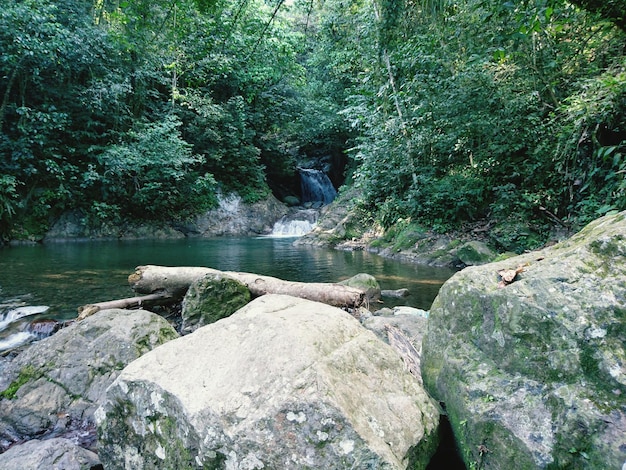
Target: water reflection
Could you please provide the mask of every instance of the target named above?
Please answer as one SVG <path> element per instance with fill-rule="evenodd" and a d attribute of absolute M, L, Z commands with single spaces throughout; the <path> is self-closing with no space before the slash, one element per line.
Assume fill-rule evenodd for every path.
<path fill-rule="evenodd" d="M 223 270 L 241 271 L 273 276 L 292 281 L 313 282 L 337 282 L 364 271 L 375 276 L 383 289 L 409 288 L 411 295 L 397 303 L 428 309 L 441 284 L 453 274 L 453 270 L 421 266 L 390 260 L 364 252 L 348 252 L 293 245 L 293 239 L 269 238 L 218 238 L 206 239 L 77 242 L 4 248 L 0 250 L 0 299 L 27 294 L 32 297 L 32 304 L 50 305 L 49 317 L 64 319 L 76 317 L 76 307 L 84 304 L 125 297 L 133 294 L 127 283 L 127 278 L 137 265 L 153 264 L 169 266 L 205 266 Z"/>

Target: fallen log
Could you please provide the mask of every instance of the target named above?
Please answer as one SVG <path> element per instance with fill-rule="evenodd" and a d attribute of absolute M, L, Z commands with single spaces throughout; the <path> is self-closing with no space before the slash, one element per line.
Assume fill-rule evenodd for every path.
<path fill-rule="evenodd" d="M 365 302 L 365 292 L 359 289 L 335 283 L 308 283 L 288 281 L 268 276 L 241 272 L 223 271 L 202 267 L 169 267 L 148 265 L 137 267 L 135 272 L 128 277 L 129 283 L 134 291 L 141 294 L 151 294 L 157 292 L 166 293 L 174 298 L 183 296 L 191 283 L 207 274 L 221 275 L 235 279 L 247 286 L 252 296 L 257 297 L 268 293 L 277 294 L 284 294 L 324 303 L 338 307 L 357 308 Z"/>
<path fill-rule="evenodd" d="M 108 301 L 85 305 L 78 308 L 79 315 L 76 320 L 82 320 L 92 315 L 101 310 L 111 309 L 115 308 L 126 309 L 170 303 L 177 300 L 170 295 L 164 292 L 159 292 L 146 295 Z"/>

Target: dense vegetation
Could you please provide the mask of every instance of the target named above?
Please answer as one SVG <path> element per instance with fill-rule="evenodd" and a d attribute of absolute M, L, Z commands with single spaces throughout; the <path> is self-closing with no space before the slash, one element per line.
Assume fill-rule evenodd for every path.
<path fill-rule="evenodd" d="M 500 248 L 522 250 L 544 242 L 554 227 L 574 228 L 609 211 L 626 209 L 626 39 L 623 1 L 563 0 L 460 0 L 95 0 L 0 0 L 0 234 L 5 238 L 40 236 L 55 217 L 67 210 L 79 210 L 93 224 L 124 219 L 166 220 L 186 218 L 215 205 L 217 191 L 235 191 L 250 202 L 274 192 L 279 198 L 297 192 L 297 165 L 311 156 L 349 157 L 345 182 L 360 188 L 359 210 L 386 228 L 413 223 L 440 231 L 459 229 L 473 223 L 486 223 Z"/>

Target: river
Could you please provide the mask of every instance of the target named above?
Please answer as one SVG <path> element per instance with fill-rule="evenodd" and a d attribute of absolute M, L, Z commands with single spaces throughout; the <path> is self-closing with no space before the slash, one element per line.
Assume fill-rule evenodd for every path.
<path fill-rule="evenodd" d="M 173 240 L 106 241 L 51 243 L 41 245 L 13 246 L 0 249 L 0 331 L 0 351 L 14 344 L 13 337 L 24 329 L 26 319 L 9 323 L 7 316 L 13 305 L 48 306 L 46 313 L 29 316 L 28 320 L 35 318 L 54 318 L 60 320 L 75 319 L 78 307 L 85 304 L 134 296 L 126 280 L 137 265 L 152 264 L 168 266 L 204 266 L 222 270 L 252 272 L 292 281 L 315 282 L 337 282 L 362 272 L 375 276 L 382 289 L 409 288 L 410 296 L 400 300 L 372 306 L 376 308 L 386 306 L 407 305 L 428 310 L 440 287 L 454 272 L 450 269 L 429 267 L 395 261 L 362 251 L 346 252 L 329 249 L 293 245 L 293 238 L 260 237 L 256 238 L 190 238 Z"/>

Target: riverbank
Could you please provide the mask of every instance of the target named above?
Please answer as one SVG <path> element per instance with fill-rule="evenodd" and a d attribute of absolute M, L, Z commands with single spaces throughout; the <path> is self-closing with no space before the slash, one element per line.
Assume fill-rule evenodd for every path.
<path fill-rule="evenodd" d="M 298 246 L 324 247 L 342 251 L 365 251 L 390 259 L 422 265 L 458 269 L 472 265 L 478 265 L 551 245 L 572 235 L 573 231 L 556 226 L 548 238 L 539 235 L 530 222 L 514 226 L 502 226 L 493 220 L 484 220 L 468 223 L 459 229 L 445 232 L 437 231 L 408 219 L 398 219 L 391 227 L 384 229 L 359 203 L 359 191 L 353 187 L 344 187 L 333 202 L 318 209 L 319 215 L 314 229 L 293 241 Z M 272 196 L 252 204 L 246 204 L 235 194 L 220 196 L 218 207 L 189 220 L 164 223 L 141 222 L 129 220 L 116 223 L 102 223 L 95 225 L 79 211 L 67 212 L 53 223 L 47 233 L 21 240 L 10 240 L 10 245 L 97 240 L 144 240 L 202 238 L 229 236 L 263 236 L 271 234 L 275 223 L 298 216 L 295 211 Z"/>
<path fill-rule="evenodd" d="M 359 206 L 359 192 L 354 188 L 348 188 L 339 194 L 338 198 L 331 204 L 322 208 L 316 227 L 310 232 L 297 240 L 295 244 L 331 248 L 347 251 L 366 251 L 387 258 L 423 265 L 461 269 L 466 266 L 483 264 L 517 255 L 527 251 L 543 248 L 554 244 L 571 236 L 575 231 L 555 226 L 548 238 L 539 236 L 533 229 L 529 222 L 521 226 L 502 226 L 492 220 L 484 220 L 468 223 L 459 229 L 442 233 L 414 222 L 409 219 L 398 219 L 395 224 L 386 230 Z"/>

